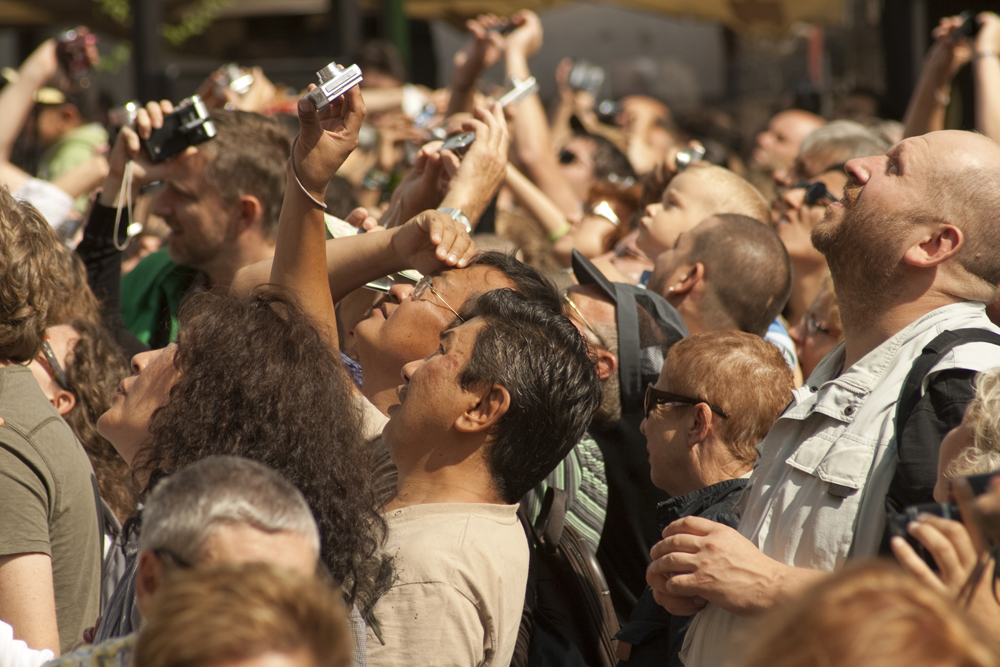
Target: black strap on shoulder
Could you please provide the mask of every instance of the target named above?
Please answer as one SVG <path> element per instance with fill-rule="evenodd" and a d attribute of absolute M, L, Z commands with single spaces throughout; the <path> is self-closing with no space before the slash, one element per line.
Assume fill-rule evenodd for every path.
<path fill-rule="evenodd" d="M 911 414 L 921 397 L 921 386 L 928 372 L 952 349 L 963 344 L 977 342 L 989 343 L 1000 346 L 1000 335 L 988 330 L 976 328 L 967 328 L 942 332 L 924 347 L 921 354 L 914 362 L 903 384 L 897 403 L 895 422 L 896 439 L 900 437 Z"/>

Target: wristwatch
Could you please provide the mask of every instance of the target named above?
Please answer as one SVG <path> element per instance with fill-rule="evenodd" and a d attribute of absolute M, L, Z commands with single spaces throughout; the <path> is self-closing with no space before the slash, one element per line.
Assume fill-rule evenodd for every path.
<path fill-rule="evenodd" d="M 450 207 L 443 207 L 443 206 L 436 209 L 438 211 L 447 215 L 457 222 L 462 223 L 465 227 L 467 232 L 472 233 L 472 224 L 468 216 L 458 209 Z"/>

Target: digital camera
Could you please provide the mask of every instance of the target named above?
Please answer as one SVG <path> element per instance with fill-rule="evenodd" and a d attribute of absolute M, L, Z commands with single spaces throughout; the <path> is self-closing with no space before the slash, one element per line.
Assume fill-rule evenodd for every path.
<path fill-rule="evenodd" d="M 304 95 L 313 102 L 318 112 L 322 113 L 331 103 L 362 81 L 362 74 L 360 69 L 357 65 L 353 65 L 341 71 L 335 62 L 332 62 L 317 72 L 320 86 Z"/>
<path fill-rule="evenodd" d="M 151 161 L 155 163 L 161 162 L 182 152 L 188 148 L 205 142 L 216 136 L 217 132 L 204 103 L 199 96 L 195 95 L 182 101 L 173 113 L 164 116 L 162 128 L 153 129 L 149 138 L 141 141 Z"/>

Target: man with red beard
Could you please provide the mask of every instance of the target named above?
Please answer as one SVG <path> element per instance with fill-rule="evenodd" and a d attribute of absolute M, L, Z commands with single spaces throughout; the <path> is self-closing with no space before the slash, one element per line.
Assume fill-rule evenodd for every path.
<path fill-rule="evenodd" d="M 887 509 L 931 500 L 937 448 L 945 432 L 959 423 L 972 391 L 969 378 L 977 372 L 1000 365 L 1000 345 L 968 342 L 947 352 L 924 376 L 921 397 L 901 433 L 896 432 L 896 406 L 905 378 L 926 346 L 945 330 L 972 329 L 1000 332 L 985 316 L 984 304 L 995 301 L 1000 277 L 1000 226 L 994 216 L 1000 205 L 1000 146 L 988 138 L 968 132 L 949 131 L 910 138 L 891 148 L 886 155 L 852 160 L 844 167 L 849 177 L 844 196 L 812 230 L 812 241 L 828 260 L 838 297 L 846 340 L 825 357 L 759 446 L 759 459 L 737 510 L 741 518 L 738 530 L 692 516 L 672 523 L 654 549 L 647 577 L 658 602 L 674 614 L 699 614 L 688 633 L 681 656 L 688 667 L 724 664 L 741 653 L 740 641 L 751 617 L 800 593 L 806 586 L 855 557 L 875 557 L 882 545 Z"/>

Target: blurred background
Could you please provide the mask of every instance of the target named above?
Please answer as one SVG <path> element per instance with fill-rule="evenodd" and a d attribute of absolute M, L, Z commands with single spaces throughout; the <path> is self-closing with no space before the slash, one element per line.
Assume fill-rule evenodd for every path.
<path fill-rule="evenodd" d="M 828 118 L 851 116 L 857 106 L 874 106 L 873 114 L 899 120 L 912 91 L 931 32 L 940 17 L 970 10 L 996 9 L 998 3 L 984 0 L 622 0 L 602 2 L 539 0 L 0 0 L 0 66 L 16 67 L 40 41 L 79 24 L 99 34 L 102 63 L 94 81 L 115 105 L 133 99 L 181 98 L 191 94 L 210 72 L 226 62 L 262 67 L 274 82 L 298 89 L 315 80 L 315 71 L 332 59 L 348 63 L 362 43 L 377 38 L 393 42 L 401 54 L 409 81 L 435 88 L 447 84 L 453 55 L 467 37 L 463 21 L 486 11 L 505 16 L 524 6 L 539 12 L 545 29 L 545 44 L 532 63 L 545 101 L 555 95 L 554 71 L 561 58 L 585 59 L 607 71 L 598 99 L 643 93 L 666 101 L 677 113 L 711 105 L 738 118 L 743 141 L 749 141 L 775 109 L 792 106 L 816 111 Z M 949 126 L 972 127 L 971 82 L 968 67 L 959 75 L 949 111 Z M 502 81 L 500 65 L 484 78 Z"/>

